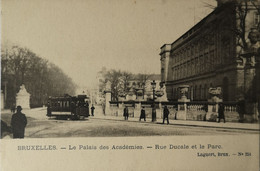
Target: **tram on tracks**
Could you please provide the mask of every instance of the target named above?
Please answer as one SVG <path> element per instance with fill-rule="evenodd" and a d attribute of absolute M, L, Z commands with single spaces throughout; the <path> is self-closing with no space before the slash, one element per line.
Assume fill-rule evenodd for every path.
<path fill-rule="evenodd" d="M 58 119 L 67 119 L 76 120 L 83 119 L 90 116 L 89 113 L 89 101 L 86 95 L 82 95 L 74 96 L 64 95 L 66 96 L 58 97 L 49 97 L 47 107 L 47 116 L 50 117 L 55 117 Z"/>

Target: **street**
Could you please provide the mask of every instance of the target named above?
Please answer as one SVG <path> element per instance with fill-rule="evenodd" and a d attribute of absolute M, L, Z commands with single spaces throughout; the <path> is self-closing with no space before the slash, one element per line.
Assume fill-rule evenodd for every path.
<path fill-rule="evenodd" d="M 175 121 L 170 120 L 170 125 L 158 123 L 152 123 L 149 117 L 146 122 L 142 121 L 140 122 L 135 118 L 131 118 L 127 121 L 120 117 L 114 117 L 104 116 L 101 111 L 97 106 L 96 109 L 95 116 L 91 116 L 83 120 L 58 120 L 54 118 L 48 118 L 46 115 L 46 108 L 41 108 L 24 111 L 22 112 L 26 114 L 28 122 L 25 133 L 25 138 L 45 138 L 68 137 L 109 137 L 132 136 L 162 136 L 185 135 L 228 135 L 251 134 L 258 134 L 259 131 L 248 130 L 232 129 L 221 128 L 207 127 L 200 127 L 185 125 L 174 125 Z M 7 123 L 8 126 L 10 126 L 11 115 L 10 111 L 5 111 L 7 112 L 2 112 L 2 120 Z M 2 137 L 5 138 L 12 138 L 11 134 Z"/>

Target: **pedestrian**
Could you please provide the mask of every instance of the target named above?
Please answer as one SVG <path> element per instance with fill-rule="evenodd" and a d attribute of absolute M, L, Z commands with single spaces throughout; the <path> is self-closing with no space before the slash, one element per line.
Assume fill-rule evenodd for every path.
<path fill-rule="evenodd" d="M 178 109 L 178 105 L 174 105 L 173 108 L 175 112 L 174 117 L 175 120 L 177 120 L 177 115 Z"/>
<path fill-rule="evenodd" d="M 219 103 L 218 114 L 218 123 L 220 123 L 220 120 L 223 119 L 225 124 L 225 118 L 224 111 L 224 107 L 223 103 Z"/>
<path fill-rule="evenodd" d="M 237 104 L 237 111 L 239 115 L 239 122 L 244 122 L 244 118 L 245 108 L 245 101 L 242 99 L 240 99 Z"/>
<path fill-rule="evenodd" d="M 144 107 L 142 107 L 139 121 L 141 121 L 141 119 L 145 119 L 143 120 L 146 121 L 146 116 Z"/>
<path fill-rule="evenodd" d="M 152 122 L 155 122 L 156 120 L 156 110 L 155 106 L 153 106 L 152 111 Z"/>
<path fill-rule="evenodd" d="M 167 107 L 168 106 L 165 106 L 163 112 L 163 125 L 165 121 L 166 118 L 167 120 L 167 124 L 169 124 L 169 120 L 168 115 L 169 117 L 169 111 Z"/>
<path fill-rule="evenodd" d="M 26 128 L 27 123 L 27 119 L 25 115 L 20 111 L 22 111 L 22 107 L 21 106 L 17 106 L 17 111 L 16 113 L 12 115 L 11 121 L 11 125 L 13 133 L 13 138 L 24 138 L 25 126 Z"/>
<path fill-rule="evenodd" d="M 94 116 L 94 112 L 95 108 L 92 103 L 91 111 L 91 115 Z"/>
<path fill-rule="evenodd" d="M 128 112 L 128 108 L 127 105 L 124 109 L 124 115 L 123 113 L 125 120 L 128 120 L 128 116 L 129 116 Z"/>
<path fill-rule="evenodd" d="M 49 102 L 47 104 L 47 116 L 51 116 L 51 106 Z"/>

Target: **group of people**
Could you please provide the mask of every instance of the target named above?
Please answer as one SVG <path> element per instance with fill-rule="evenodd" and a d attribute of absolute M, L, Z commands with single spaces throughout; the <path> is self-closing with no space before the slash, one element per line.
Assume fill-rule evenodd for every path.
<path fill-rule="evenodd" d="M 22 107 L 21 106 L 17 106 L 16 110 L 18 111 L 12 115 L 11 121 L 11 125 L 13 133 L 13 138 L 24 138 L 24 136 L 25 128 L 27 124 L 27 119 L 25 115 L 20 111 L 22 111 Z M 218 121 L 219 123 L 222 118 L 224 120 L 224 124 L 225 123 L 224 106 L 221 102 L 219 105 L 218 112 Z M 170 114 L 169 110 L 167 106 L 164 106 L 163 113 L 163 125 L 166 119 L 167 123 L 168 125 L 169 123 L 169 114 Z M 145 122 L 146 120 L 146 116 L 145 109 L 146 108 L 142 107 L 140 116 L 139 120 L 140 122 L 143 118 Z M 152 122 L 155 122 L 156 120 L 156 110 L 155 106 L 152 106 Z M 128 108 L 127 105 L 124 109 L 124 111 L 123 115 L 126 121 L 127 119 L 128 121 L 129 113 Z M 94 112 L 95 108 L 92 104 L 91 111 L 91 115 L 94 116 Z"/>
<path fill-rule="evenodd" d="M 166 119 L 167 120 L 167 124 L 169 124 L 169 108 L 168 110 L 167 106 L 165 106 L 163 112 L 163 125 Z M 146 108 L 142 107 L 139 119 L 140 122 L 143 118 L 144 121 L 146 121 L 146 116 L 145 109 Z M 129 114 L 128 108 L 127 105 L 124 109 L 123 115 L 125 120 L 128 120 Z M 155 106 L 152 106 L 152 122 L 155 122 L 156 120 L 156 110 Z"/>
<path fill-rule="evenodd" d="M 226 122 L 224 111 L 225 108 L 223 104 L 221 103 L 219 104 L 218 113 L 218 122 L 219 124 L 222 119 L 223 119 L 224 123 Z M 167 123 L 168 125 L 169 123 L 169 114 L 170 114 L 169 110 L 167 106 L 164 106 L 163 113 L 163 124 L 164 124 L 166 119 Z M 141 121 L 141 119 L 145 119 L 143 120 L 146 121 L 146 116 L 145 109 L 146 108 L 142 107 L 140 116 L 139 121 Z M 129 114 L 127 105 L 124 109 L 124 111 L 123 115 L 126 121 L 127 119 L 128 121 Z M 152 122 L 155 122 L 156 120 L 156 109 L 153 105 L 152 110 Z"/>

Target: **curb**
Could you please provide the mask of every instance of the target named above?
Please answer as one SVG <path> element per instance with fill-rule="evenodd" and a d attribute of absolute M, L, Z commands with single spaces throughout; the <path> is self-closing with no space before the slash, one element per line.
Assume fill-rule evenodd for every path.
<path fill-rule="evenodd" d="M 230 129 L 235 130 L 239 130 L 256 131 L 260 131 L 260 129 L 251 128 L 247 128 L 233 127 L 219 126 L 207 125 L 203 125 L 189 124 L 173 123 L 169 123 L 169 125 L 184 126 L 198 127 L 215 128 Z M 132 120 L 128 120 L 128 122 L 137 122 L 149 124 L 156 124 L 165 125 L 161 122 L 147 122 L 141 121 L 143 122 Z M 122 120 L 115 118 L 106 118 L 99 117 L 95 118 L 91 118 L 94 119 L 110 120 L 117 121 L 124 121 L 126 120 Z"/>

